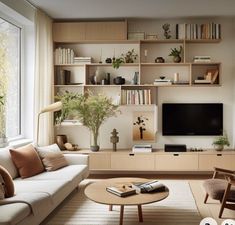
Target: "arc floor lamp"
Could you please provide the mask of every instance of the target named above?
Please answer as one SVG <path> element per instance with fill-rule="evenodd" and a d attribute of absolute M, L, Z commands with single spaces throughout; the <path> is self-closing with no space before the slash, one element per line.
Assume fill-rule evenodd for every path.
<path fill-rule="evenodd" d="M 41 110 L 38 114 L 37 121 L 37 129 L 36 142 L 37 147 L 38 145 L 39 136 L 40 124 L 39 126 L 40 119 L 40 115 L 47 112 L 53 112 L 61 110 L 62 106 L 62 102 L 59 101 L 59 102 L 54 103 L 49 105 Z"/>

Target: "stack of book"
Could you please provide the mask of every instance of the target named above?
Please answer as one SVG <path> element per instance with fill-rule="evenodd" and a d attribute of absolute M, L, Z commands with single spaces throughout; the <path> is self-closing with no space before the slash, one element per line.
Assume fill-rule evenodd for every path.
<path fill-rule="evenodd" d="M 154 84 L 155 85 L 159 85 L 157 86 L 164 85 L 162 86 L 167 85 L 172 85 L 172 81 L 169 79 L 155 79 Z"/>
<path fill-rule="evenodd" d="M 194 56 L 193 61 L 193 62 L 198 63 L 203 62 L 207 63 L 205 62 L 211 62 L 211 57 L 209 56 Z"/>
<path fill-rule="evenodd" d="M 151 90 L 149 89 L 145 89 L 143 90 L 122 90 L 122 104 L 127 105 L 148 105 L 152 104 L 151 99 Z"/>
<path fill-rule="evenodd" d="M 73 49 L 68 48 L 64 48 L 58 47 L 60 48 L 55 49 L 54 56 L 54 60 L 56 65 L 65 64 L 72 64 L 74 60 L 74 53 Z"/>
<path fill-rule="evenodd" d="M 92 58 L 90 57 L 74 57 L 74 62 L 72 63 L 77 64 L 90 64 L 92 62 Z"/>
<path fill-rule="evenodd" d="M 120 197 L 124 197 L 129 196 L 135 194 L 136 194 L 136 189 L 131 186 L 130 186 L 126 184 L 117 184 L 115 185 L 110 187 L 106 187 L 106 189 L 107 191 Z"/>
<path fill-rule="evenodd" d="M 131 187 L 135 189 L 137 193 L 141 193 L 158 192 L 165 191 L 165 185 L 156 180 L 151 180 L 153 181 L 145 182 L 133 182 Z"/>
<path fill-rule="evenodd" d="M 132 148 L 132 152 L 137 153 L 141 153 L 152 152 L 152 145 L 134 145 Z"/>
<path fill-rule="evenodd" d="M 189 40 L 200 39 L 221 39 L 221 25 L 219 24 L 213 23 L 210 23 L 206 24 L 176 24 L 176 39 L 185 39 Z"/>

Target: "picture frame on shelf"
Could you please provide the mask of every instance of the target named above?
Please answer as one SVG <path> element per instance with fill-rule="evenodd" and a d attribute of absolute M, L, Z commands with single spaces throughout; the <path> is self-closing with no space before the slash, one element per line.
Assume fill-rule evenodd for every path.
<path fill-rule="evenodd" d="M 128 32 L 128 40 L 144 40 L 145 38 L 145 32 Z"/>
<path fill-rule="evenodd" d="M 146 40 L 157 40 L 158 38 L 159 37 L 155 34 L 146 34 Z"/>

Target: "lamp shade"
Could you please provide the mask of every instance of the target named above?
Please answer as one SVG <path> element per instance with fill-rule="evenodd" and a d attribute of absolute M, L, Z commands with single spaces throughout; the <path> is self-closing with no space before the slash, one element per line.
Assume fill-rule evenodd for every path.
<path fill-rule="evenodd" d="M 40 111 L 40 114 L 47 112 L 52 112 L 59 111 L 62 107 L 62 102 L 59 101 L 59 102 L 54 103 L 49 105 Z"/>

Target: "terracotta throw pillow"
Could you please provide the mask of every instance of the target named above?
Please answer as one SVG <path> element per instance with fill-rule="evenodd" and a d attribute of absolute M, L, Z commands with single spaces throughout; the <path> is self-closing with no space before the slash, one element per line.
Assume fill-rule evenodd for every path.
<path fill-rule="evenodd" d="M 68 163 L 65 158 L 63 154 L 61 153 L 56 153 L 50 152 L 48 153 L 40 153 L 40 156 L 42 160 L 44 166 L 47 171 L 54 171 L 58 169 L 63 167 L 68 166 Z"/>
<path fill-rule="evenodd" d="M 10 149 L 10 153 L 12 158 L 12 160 L 17 168 L 21 177 L 21 178 L 25 178 L 33 176 L 40 173 L 44 171 L 44 168 L 39 156 L 36 151 L 32 145 L 28 145 L 17 149 Z"/>
<path fill-rule="evenodd" d="M 14 194 L 14 185 L 11 175 L 9 173 L 4 167 L 0 166 L 0 171 L 1 181 L 2 179 L 1 183 L 4 189 L 4 194 L 5 198 L 12 197 Z M 0 191 L 1 193 L 1 189 Z"/>

